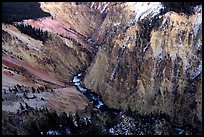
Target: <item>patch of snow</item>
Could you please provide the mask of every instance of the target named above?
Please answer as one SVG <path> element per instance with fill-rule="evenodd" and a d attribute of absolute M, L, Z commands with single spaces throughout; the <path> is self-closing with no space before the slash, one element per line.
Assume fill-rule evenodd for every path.
<path fill-rule="evenodd" d="M 119 65 L 121 59 L 123 54 L 126 47 L 127 46 L 123 46 L 121 51 L 117 57 L 115 58 L 117 58 L 115 67 L 114 68 L 110 77 L 111 77 L 111 81 L 113 79 L 114 75 L 115 75 Z M 128 40 L 128 36 L 127 39 L 125 40 Z"/>
<path fill-rule="evenodd" d="M 136 23 L 141 20 L 147 17 L 150 17 L 151 18 L 158 14 L 159 14 L 161 9 L 164 9 L 163 5 L 159 2 L 127 2 L 127 4 L 131 9 L 135 11 L 136 15 L 134 21 Z"/>
<path fill-rule="evenodd" d="M 165 14 L 165 18 L 163 20 L 161 25 L 159 29 L 161 30 L 166 22 L 167 22 L 167 18 L 169 17 L 169 14 Z"/>
<path fill-rule="evenodd" d="M 109 134 L 110 133 L 114 134 L 115 132 L 114 128 L 110 128 L 109 130 Z"/>
<path fill-rule="evenodd" d="M 91 2 L 91 8 L 92 8 L 95 2 Z"/>
<path fill-rule="evenodd" d="M 194 37 L 196 37 L 199 29 L 200 27 L 201 25 L 202 27 L 202 14 L 199 14 L 195 17 L 193 30 L 194 32 Z"/>
<path fill-rule="evenodd" d="M 90 8 L 93 9 L 95 9 L 102 13 L 106 12 L 108 8 L 107 8 L 109 4 L 109 2 L 90 2 L 91 4 Z"/>
<path fill-rule="evenodd" d="M 58 131 L 54 130 L 50 130 L 45 134 L 50 135 L 60 135 Z"/>
<path fill-rule="evenodd" d="M 199 13 L 203 12 L 202 11 L 202 5 L 199 5 L 194 7 L 194 12 Z"/>
<path fill-rule="evenodd" d="M 117 22 L 119 23 L 116 23 L 112 26 L 117 26 L 121 24 L 121 22 Z"/>
<path fill-rule="evenodd" d="M 98 9 L 100 9 L 101 5 L 99 4 L 97 8 Z"/>
<path fill-rule="evenodd" d="M 149 46 L 147 44 L 143 49 L 143 54 Z"/>
<path fill-rule="evenodd" d="M 101 11 L 102 14 L 106 9 L 109 4 L 110 3 L 106 3 Z"/>
<path fill-rule="evenodd" d="M 202 44 L 198 44 L 198 50 L 201 50 L 202 48 Z"/>
<path fill-rule="evenodd" d="M 183 59 L 184 71 L 186 71 L 189 66 L 189 60 L 185 55 Z"/>
<path fill-rule="evenodd" d="M 192 76 L 192 79 L 196 78 L 201 72 L 202 74 L 202 61 L 201 61 L 198 66 L 195 70 Z"/>

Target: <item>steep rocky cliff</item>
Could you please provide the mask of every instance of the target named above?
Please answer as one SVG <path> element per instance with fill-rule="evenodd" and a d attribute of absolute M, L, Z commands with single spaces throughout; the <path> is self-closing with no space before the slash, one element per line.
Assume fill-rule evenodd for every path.
<path fill-rule="evenodd" d="M 79 92 L 73 87 L 71 87 L 71 81 L 74 75 L 78 72 L 83 70 L 88 67 L 92 58 L 92 54 L 89 49 L 78 43 L 72 39 L 67 39 L 53 33 L 49 32 L 49 38 L 44 42 L 35 39 L 26 34 L 19 31 L 15 26 L 6 24 L 2 24 L 2 110 L 11 112 L 15 113 L 23 111 L 20 106 L 21 102 L 25 107 L 25 103 L 26 104 L 33 109 L 37 110 L 46 107 L 49 109 L 52 109 L 60 113 L 63 111 L 64 112 L 70 113 L 83 110 L 89 105 L 89 102 L 85 96 Z"/>
<path fill-rule="evenodd" d="M 42 134 L 51 134 L 56 133 L 65 134 L 111 134 L 115 135 L 144 134 L 198 134 L 202 132 L 202 26 L 202 6 L 198 3 L 192 3 L 128 2 L 36 2 L 20 3 L 3 3 L 2 44 L 2 105 L 4 134 L 29 134 L 33 133 Z M 66 115 L 82 111 L 82 119 L 77 115 L 73 118 Z M 23 131 L 28 127 L 32 129 L 27 133 Z M 20 120 L 21 126 L 17 127 Z"/>
<path fill-rule="evenodd" d="M 37 40 L 34 39 L 22 33 L 15 27 L 11 25 L 7 25 L 3 24 L 2 28 L 3 35 L 2 33 L 3 53 L 3 57 L 6 56 L 10 56 L 10 52 L 15 55 L 20 56 L 21 56 L 22 60 L 18 58 L 13 58 L 22 62 L 25 62 L 34 67 L 38 68 L 43 71 L 52 75 L 56 78 L 63 83 L 67 83 L 67 82 L 71 81 L 72 78 L 74 74 L 75 74 L 79 71 L 85 69 L 89 64 L 92 59 L 92 53 L 81 45 L 73 40 L 68 39 L 64 38 L 52 33 L 49 33 L 49 39 L 44 42 Z"/>
<path fill-rule="evenodd" d="M 169 115 L 172 121 L 179 124 L 188 123 L 195 125 L 193 126 L 201 125 L 202 119 L 201 115 L 202 113 L 202 97 L 202 40 L 202 7 L 193 14 L 189 15 L 189 16 L 171 11 L 165 12 L 164 13 L 159 11 L 154 14 L 149 7 L 144 4 L 137 9 L 147 8 L 146 10 L 151 12 L 143 17 L 141 16 L 133 16 L 131 8 L 134 4 L 131 4 L 121 9 L 113 6 L 113 11 L 107 14 L 107 16 L 100 28 L 96 33 L 103 37 L 100 39 L 103 41 L 96 57 L 87 71 L 84 81 L 85 86 L 101 95 L 105 103 L 112 108 L 121 108 L 127 110 L 129 106 L 133 110 L 135 110 L 142 114 L 159 113 L 164 113 Z M 133 23 L 128 24 L 126 18 L 128 17 L 132 19 Z M 111 25 L 118 21 L 119 23 L 115 25 Z M 108 31 L 110 32 L 106 35 L 103 33 Z M 146 12 L 144 10 L 143 16 Z M 113 22 L 109 24 L 110 20 Z M 140 10 L 136 11 L 137 14 Z M 114 16 L 112 15 L 114 10 Z"/>
<path fill-rule="evenodd" d="M 53 17 L 62 21 L 64 21 L 72 27 L 70 28 L 72 28 L 78 31 L 83 34 L 88 35 L 89 35 L 95 31 L 102 22 L 102 19 L 103 15 L 97 9 L 91 8 L 83 4 L 78 4 L 74 2 L 41 2 L 41 7 L 45 12 L 49 12 Z"/>

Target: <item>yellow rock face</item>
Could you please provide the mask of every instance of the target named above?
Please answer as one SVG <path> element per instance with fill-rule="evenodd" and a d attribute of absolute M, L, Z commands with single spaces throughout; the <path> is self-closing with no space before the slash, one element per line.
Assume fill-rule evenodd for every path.
<path fill-rule="evenodd" d="M 159 113 L 164 113 L 169 115 L 172 121 L 181 124 L 184 122 L 198 124 L 195 119 L 202 122 L 201 113 L 202 113 L 201 104 L 202 100 L 200 95 L 202 94 L 201 88 L 202 82 L 202 57 L 201 59 L 202 51 L 202 26 L 201 13 L 196 13 L 190 16 L 183 15 L 173 12 L 168 12 L 162 16 L 162 21 L 158 27 L 153 27 L 149 36 L 149 40 L 144 38 L 143 35 L 147 30 L 137 24 L 133 25 L 126 29 L 112 26 L 115 30 L 115 35 L 107 38 L 98 53 L 95 60 L 89 68 L 84 81 L 85 86 L 100 94 L 107 105 L 112 108 L 118 108 L 127 109 L 129 105 L 132 110 L 135 110 L 142 114 Z M 101 27 L 105 29 L 105 20 Z M 100 33 L 104 33 L 102 29 Z"/>

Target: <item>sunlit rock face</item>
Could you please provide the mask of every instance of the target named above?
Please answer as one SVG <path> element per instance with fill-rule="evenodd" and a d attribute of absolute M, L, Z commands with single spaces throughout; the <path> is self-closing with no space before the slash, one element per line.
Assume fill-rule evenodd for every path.
<path fill-rule="evenodd" d="M 101 10 L 96 9 L 93 7 L 90 8 L 88 4 L 90 3 L 81 4 L 83 3 L 67 2 L 40 2 L 42 10 L 51 14 L 53 17 L 62 21 L 64 21 L 72 28 L 83 34 L 87 35 L 91 35 L 98 27 L 102 22 L 102 20 L 103 14 L 101 14 Z"/>
<path fill-rule="evenodd" d="M 137 111 L 142 114 L 159 113 L 164 113 L 169 115 L 172 121 L 178 124 L 189 123 L 195 125 L 193 126 L 201 125 L 202 119 L 201 115 L 202 111 L 201 107 L 202 101 L 202 46 L 202 7 L 195 7 L 195 12 L 189 16 L 171 11 L 164 13 L 157 9 L 164 9 L 159 3 L 130 3 L 126 4 L 115 3 L 115 6 L 110 7 L 105 19 L 99 29 L 92 38 L 98 41 L 101 45 L 96 57 L 87 71 L 84 82 L 86 87 L 101 95 L 104 101 L 109 107 L 127 109 L 129 105 L 131 109 Z"/>

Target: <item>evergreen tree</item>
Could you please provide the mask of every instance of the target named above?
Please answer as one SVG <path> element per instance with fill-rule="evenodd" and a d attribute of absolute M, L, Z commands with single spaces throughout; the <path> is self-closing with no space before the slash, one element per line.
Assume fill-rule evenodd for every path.
<path fill-rule="evenodd" d="M 28 104 L 26 102 L 25 104 L 25 108 L 28 109 L 30 108 Z"/>
<path fill-rule="evenodd" d="M 41 135 L 41 132 L 36 123 L 36 121 L 31 121 L 29 125 L 27 127 L 27 131 L 30 133 L 28 134 L 37 135 Z"/>
<path fill-rule="evenodd" d="M 18 84 L 17 83 L 17 87 L 20 91 L 21 90 L 21 86 Z"/>
<path fill-rule="evenodd" d="M 20 105 L 20 109 L 22 110 L 26 109 L 25 108 L 22 104 L 21 102 Z"/>
<path fill-rule="evenodd" d="M 23 33 L 24 33 L 30 36 L 35 39 L 43 41 L 43 42 L 47 40 L 48 38 L 48 33 L 46 30 L 45 32 L 39 28 L 34 28 L 30 25 L 18 24 L 14 25 Z"/>
<path fill-rule="evenodd" d="M 35 93 L 35 89 L 36 88 L 32 87 L 32 93 Z"/>

